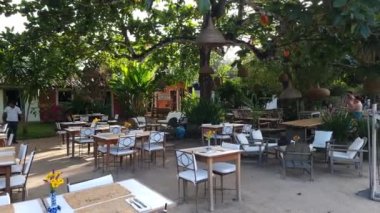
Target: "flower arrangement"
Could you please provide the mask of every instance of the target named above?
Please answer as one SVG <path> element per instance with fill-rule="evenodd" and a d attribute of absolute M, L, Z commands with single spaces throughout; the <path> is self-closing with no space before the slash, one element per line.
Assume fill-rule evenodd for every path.
<path fill-rule="evenodd" d="M 92 122 L 95 123 L 99 122 L 101 120 L 98 118 L 94 118 Z"/>
<path fill-rule="evenodd" d="M 133 125 L 129 122 L 124 122 L 124 126 L 125 128 L 129 128 Z"/>
<path fill-rule="evenodd" d="M 301 139 L 299 135 L 294 135 L 292 139 L 293 141 L 297 142 Z"/>
<path fill-rule="evenodd" d="M 56 189 L 63 184 L 64 184 L 64 180 L 61 176 L 62 172 L 61 171 L 57 171 L 53 170 L 52 171 L 48 173 L 46 177 L 44 179 L 45 182 L 49 183 L 50 189 L 50 194 L 51 204 L 49 208 L 48 206 L 48 212 L 51 213 L 55 213 L 59 211 L 60 210 L 60 206 L 56 204 Z"/>
<path fill-rule="evenodd" d="M 209 130 L 205 133 L 204 137 L 205 136 L 208 141 L 214 136 L 216 132 L 211 130 Z"/>

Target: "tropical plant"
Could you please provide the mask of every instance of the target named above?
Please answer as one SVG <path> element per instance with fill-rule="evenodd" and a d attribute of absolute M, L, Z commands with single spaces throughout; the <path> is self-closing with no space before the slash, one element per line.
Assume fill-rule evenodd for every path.
<path fill-rule="evenodd" d="M 133 62 L 125 60 L 117 60 L 116 62 L 110 65 L 110 69 L 114 69 L 114 73 L 109 83 L 111 89 L 122 99 L 128 102 L 131 110 L 136 115 L 144 115 L 147 110 L 148 102 L 151 97 L 153 93 L 155 88 L 154 79 L 156 68 L 154 67 L 150 67 L 143 63 Z"/>
<path fill-rule="evenodd" d="M 340 111 L 335 113 L 329 114 L 327 113 L 322 115 L 322 123 L 323 123 L 320 128 L 321 130 L 325 130 L 332 131 L 333 133 L 333 137 L 336 141 L 336 143 L 347 143 L 347 140 L 352 133 L 355 129 L 356 123 L 350 114 L 346 112 L 340 112 Z"/>
<path fill-rule="evenodd" d="M 224 112 L 221 106 L 213 102 L 207 101 L 201 99 L 195 107 L 194 107 L 186 114 L 188 118 L 188 122 L 199 126 L 204 123 L 208 123 L 217 124 L 221 122 L 223 120 L 224 116 Z"/>

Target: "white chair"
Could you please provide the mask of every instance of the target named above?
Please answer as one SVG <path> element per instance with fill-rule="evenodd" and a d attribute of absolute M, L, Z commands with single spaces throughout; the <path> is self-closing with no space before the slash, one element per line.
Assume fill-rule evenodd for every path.
<path fill-rule="evenodd" d="M 89 117 L 87 116 L 80 116 L 80 119 L 78 119 L 82 122 L 89 122 Z"/>
<path fill-rule="evenodd" d="M 233 125 L 228 123 L 224 123 L 222 128 L 222 132 L 220 133 L 216 133 L 213 137 L 214 140 L 217 145 L 219 140 L 221 144 L 224 140 L 230 140 L 228 141 L 232 142 L 233 126 Z"/>
<path fill-rule="evenodd" d="M 113 126 L 110 126 L 110 132 L 114 134 L 120 134 L 122 129 L 122 127 L 117 125 Z"/>
<path fill-rule="evenodd" d="M 119 114 L 115 114 L 114 117 L 114 119 L 112 120 L 108 120 L 108 123 L 117 123 L 118 122 Z"/>
<path fill-rule="evenodd" d="M 136 137 L 133 135 L 128 135 L 126 136 L 121 136 L 119 137 L 117 145 L 110 148 L 110 152 L 109 154 L 114 157 L 114 162 L 116 165 L 116 157 L 120 157 L 120 163 L 121 165 L 123 155 L 124 156 L 130 156 L 131 163 L 133 163 L 133 171 L 135 163 L 134 162 L 136 155 L 137 152 L 135 148 L 136 142 L 135 143 Z M 102 154 L 106 154 L 108 149 L 104 146 L 100 146 L 99 148 L 98 146 L 98 151 L 102 153 Z M 103 159 L 103 169 L 104 167 L 104 157 Z"/>
<path fill-rule="evenodd" d="M 78 191 L 95 187 L 114 183 L 113 177 L 111 174 L 102 177 L 89 180 L 75 183 L 71 184 L 68 178 L 67 181 L 67 191 L 70 192 L 74 192 Z"/>
<path fill-rule="evenodd" d="M 62 139 L 62 144 L 66 143 L 65 142 L 65 139 L 66 131 L 62 129 L 60 123 L 58 122 L 56 122 L 56 132 Z"/>
<path fill-rule="evenodd" d="M 23 168 L 25 164 L 26 157 L 28 146 L 27 144 L 21 144 L 19 149 L 18 156 L 18 164 L 12 165 L 11 167 L 11 171 L 12 173 L 16 173 L 21 174 L 23 170 Z"/>
<path fill-rule="evenodd" d="M 157 123 L 161 124 L 162 126 L 167 127 L 170 119 L 175 118 L 177 119 L 177 122 L 181 121 L 181 118 L 184 117 L 183 113 L 181 112 L 172 111 L 174 112 L 169 112 L 165 119 L 163 120 L 157 120 Z"/>
<path fill-rule="evenodd" d="M 22 173 L 23 174 L 16 175 L 12 175 L 10 179 L 10 185 L 11 189 L 22 189 L 22 200 L 25 200 L 26 189 L 26 185 L 27 181 L 30 171 L 34 157 L 35 153 L 35 151 L 32 151 L 27 161 L 24 169 Z M 0 179 L 0 190 L 5 190 L 6 186 L 5 178 L 3 177 L 1 178 Z"/>
<path fill-rule="evenodd" d="M 149 154 L 149 158 L 151 159 L 148 159 L 149 165 L 150 166 L 151 161 L 152 157 L 152 153 L 154 153 L 155 154 L 155 158 L 156 160 L 156 153 L 161 151 L 163 155 L 163 167 L 165 167 L 165 159 L 166 161 L 165 154 L 165 133 L 163 132 L 151 132 L 149 136 L 148 142 L 143 144 L 142 150 L 143 154 L 143 156 L 145 152 L 148 152 Z M 144 157 L 142 158 L 145 159 Z"/>
<path fill-rule="evenodd" d="M 361 176 L 362 167 L 363 163 L 363 154 L 364 150 L 363 149 L 368 139 L 365 137 L 362 138 L 358 137 L 349 145 L 350 146 L 333 144 L 328 147 L 329 162 L 331 175 L 332 174 L 334 173 L 334 165 L 339 164 L 352 165 L 356 166 L 354 167 L 359 170 L 359 176 Z"/>
<path fill-rule="evenodd" d="M 11 133 L 8 138 L 7 141 L 7 146 L 11 146 L 13 141 L 14 135 L 15 134 Z"/>
<path fill-rule="evenodd" d="M 178 198 L 180 201 L 180 187 L 181 189 L 180 183 L 182 179 L 183 183 L 183 200 L 187 199 L 186 198 L 186 186 L 185 182 L 191 182 L 195 187 L 196 204 L 196 208 L 198 208 L 198 184 L 204 182 L 206 183 L 209 177 L 208 178 L 208 173 L 207 171 L 202 169 L 198 169 L 196 159 L 194 154 L 193 153 L 189 153 L 177 150 L 176 153 L 177 170 L 178 190 Z"/>
<path fill-rule="evenodd" d="M 107 115 L 102 115 L 101 117 L 101 121 L 106 122 L 108 121 L 109 116 Z"/>
<path fill-rule="evenodd" d="M 258 163 L 261 164 L 262 162 L 262 158 L 263 154 L 266 149 L 266 147 L 267 143 L 264 141 L 260 143 L 254 144 L 256 143 L 250 143 L 247 138 L 243 133 L 238 133 L 236 134 L 235 135 L 235 140 L 236 140 L 239 145 L 240 143 L 242 150 L 245 152 L 243 153 L 249 154 L 258 155 L 259 158 Z"/>
<path fill-rule="evenodd" d="M 5 133 L 7 131 L 8 127 L 8 123 L 5 123 L 5 124 L 1 126 L 0 131 L 0 133 Z"/>
<path fill-rule="evenodd" d="M 236 165 L 232 163 L 224 162 L 218 162 L 213 164 L 213 173 L 218 175 L 220 176 L 221 184 L 222 203 L 223 201 L 223 190 L 224 192 L 223 183 L 223 179 L 224 175 L 226 175 L 231 174 L 236 172 Z M 221 146 L 224 148 L 234 150 L 240 150 L 240 144 L 236 144 L 228 143 L 223 142 Z"/>
<path fill-rule="evenodd" d="M 252 125 L 250 124 L 244 124 L 242 129 L 241 133 L 243 133 L 248 137 L 250 134 L 252 130 Z"/>
<path fill-rule="evenodd" d="M 4 194 L 6 195 L 0 195 L 0 206 L 12 204 L 11 203 L 10 197 L 8 193 Z"/>
<path fill-rule="evenodd" d="M 255 130 L 254 128 L 251 132 L 251 140 L 252 140 L 254 144 L 259 145 L 257 144 L 261 144 L 265 141 L 267 143 L 267 147 L 270 148 L 276 147 L 278 146 L 277 139 L 273 138 L 264 137 L 266 138 L 264 138 L 260 129 Z"/>
<path fill-rule="evenodd" d="M 325 149 L 325 158 L 327 161 L 327 150 L 328 144 L 331 144 L 332 142 L 332 138 L 333 132 L 331 131 L 324 131 L 316 130 L 315 133 L 314 138 L 312 144 L 310 144 L 310 149 L 313 150 L 315 149 L 313 148 L 321 149 Z"/>
<path fill-rule="evenodd" d="M 136 128 L 139 129 L 140 129 L 144 130 L 146 126 L 147 122 L 146 123 L 146 118 L 142 116 L 138 116 L 133 118 L 132 119 L 135 124 L 136 124 Z"/>
<path fill-rule="evenodd" d="M 95 135 L 95 128 L 93 127 L 81 127 L 80 132 L 80 136 L 77 138 L 75 138 L 74 143 L 81 144 L 79 145 L 87 144 L 88 146 L 88 155 L 90 152 L 90 146 L 93 142 L 94 144 L 94 138 L 93 140 L 92 136 Z M 80 154 L 80 148 L 79 150 L 79 156 Z"/>

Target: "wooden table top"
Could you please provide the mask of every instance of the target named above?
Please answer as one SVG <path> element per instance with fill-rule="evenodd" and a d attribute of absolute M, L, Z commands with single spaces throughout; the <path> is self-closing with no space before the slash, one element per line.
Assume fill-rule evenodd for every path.
<path fill-rule="evenodd" d="M 221 128 L 224 126 L 221 124 L 215 124 L 217 125 L 209 124 L 202 124 L 201 127 L 204 128 Z M 228 123 L 234 127 L 243 127 L 244 125 L 245 124 L 235 123 Z"/>
<path fill-rule="evenodd" d="M 290 121 L 280 123 L 283 125 L 296 127 L 307 128 L 315 127 L 322 124 L 322 119 L 320 118 L 313 118 L 309 119 L 305 119 Z"/>
<path fill-rule="evenodd" d="M 92 137 L 104 140 L 115 140 L 119 139 L 120 136 L 125 136 L 129 135 L 124 133 L 118 134 L 108 133 L 105 133 L 101 134 L 95 135 Z M 135 134 L 136 138 L 148 137 L 150 135 L 151 131 L 143 131 L 145 132 L 137 133 Z"/>
<path fill-rule="evenodd" d="M 196 155 L 198 155 L 204 157 L 215 157 L 220 156 L 237 153 L 241 153 L 243 151 L 239 150 L 235 150 L 224 148 L 220 146 L 211 146 L 211 151 L 209 152 L 207 152 L 207 146 L 203 146 L 201 147 L 197 147 L 182 149 L 180 151 L 191 153 L 193 153 Z"/>
<path fill-rule="evenodd" d="M 16 164 L 16 160 L 15 153 L 13 152 L 9 152 L 9 154 L 7 153 L 8 154 L 2 153 L 0 156 L 0 166 L 8 166 Z"/>

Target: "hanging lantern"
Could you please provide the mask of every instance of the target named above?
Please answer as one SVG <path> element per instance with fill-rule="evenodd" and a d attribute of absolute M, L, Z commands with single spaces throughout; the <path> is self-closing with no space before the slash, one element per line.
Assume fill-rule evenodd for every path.
<path fill-rule="evenodd" d="M 248 77 L 248 71 L 243 65 L 239 64 L 237 65 L 238 71 L 238 77 Z"/>
<path fill-rule="evenodd" d="M 308 93 L 307 91 L 306 95 L 309 99 L 316 100 L 322 99 L 326 97 L 330 96 L 330 90 L 326 88 L 320 88 L 319 84 L 317 84 L 317 86 L 308 90 Z"/>
<path fill-rule="evenodd" d="M 288 84 L 287 88 L 283 90 L 279 97 L 279 99 L 297 99 L 302 97 L 302 95 L 300 91 L 294 88 L 293 87 L 291 81 L 289 81 Z"/>
<path fill-rule="evenodd" d="M 211 17 L 211 15 L 208 20 L 208 24 L 206 28 L 202 29 L 200 33 L 196 39 L 196 43 L 201 46 L 222 46 L 227 43 L 223 35 L 219 30 L 214 27 Z"/>

